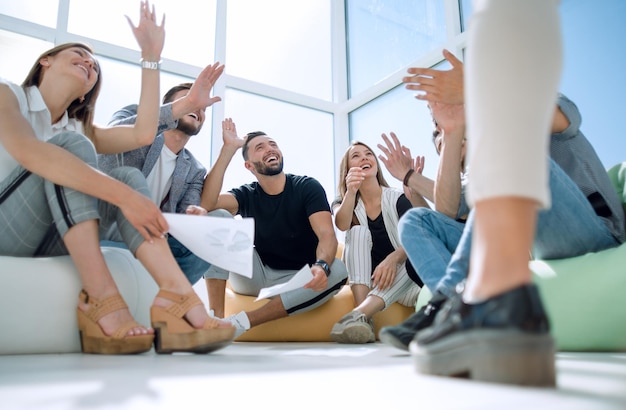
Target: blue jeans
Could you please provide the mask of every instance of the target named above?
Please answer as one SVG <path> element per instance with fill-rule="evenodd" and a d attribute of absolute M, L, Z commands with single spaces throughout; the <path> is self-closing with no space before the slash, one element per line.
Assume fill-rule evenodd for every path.
<path fill-rule="evenodd" d="M 437 288 L 439 283 L 445 275 L 446 269 L 462 236 L 465 224 L 457 221 L 439 212 L 426 208 L 412 208 L 401 217 L 398 227 L 401 242 L 412 265 L 425 286 L 434 292 Z"/>
<path fill-rule="evenodd" d="M 221 270 L 221 268 L 213 266 L 201 258 L 197 256 L 189 250 L 173 236 L 168 235 L 168 244 L 177 263 L 189 281 L 192 285 L 197 282 L 211 269 Z M 122 242 L 107 240 L 100 241 L 101 246 L 124 248 L 128 247 Z"/>
<path fill-rule="evenodd" d="M 560 259 L 578 256 L 590 252 L 596 252 L 619 245 L 619 241 L 613 236 L 602 218 L 597 215 L 585 196 L 569 177 L 554 161 L 550 159 L 549 180 L 552 203 L 551 208 L 542 210 L 538 213 L 537 228 L 532 250 L 534 259 Z M 409 211 L 402 217 L 399 224 L 400 240 L 411 262 L 422 279 L 432 292 L 440 292 L 450 297 L 455 294 L 456 285 L 468 276 L 474 211 L 470 212 L 468 219 L 458 241 L 456 248 L 443 268 L 442 263 L 452 246 L 456 232 L 455 221 L 442 215 L 438 217 L 428 216 L 425 221 L 420 221 L 418 208 Z M 437 213 L 430 210 L 426 215 Z M 425 242 L 436 242 L 431 244 Z"/>

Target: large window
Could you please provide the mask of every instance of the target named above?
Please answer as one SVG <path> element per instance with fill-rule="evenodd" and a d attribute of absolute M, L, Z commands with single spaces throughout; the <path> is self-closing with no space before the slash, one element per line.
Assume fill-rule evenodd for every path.
<path fill-rule="evenodd" d="M 216 25 L 215 20 L 216 0 L 178 0 L 174 1 L 151 1 L 156 5 L 156 9 L 159 16 L 165 14 L 166 41 L 162 55 L 163 58 L 197 66 L 204 66 L 213 62 L 214 57 Z M 104 1 L 82 0 L 70 0 L 68 27 L 69 33 L 94 39 L 100 41 L 135 50 L 139 50 L 125 17 L 128 16 L 134 24 L 138 23 L 139 2 L 134 0 L 110 0 Z"/>
<path fill-rule="evenodd" d="M 40 25 L 51 27 L 55 27 L 57 23 L 57 11 L 59 8 L 59 2 L 56 0 L 21 0 L 19 1 L 4 1 L 0 3 L 0 14 L 12 17 Z"/>
<path fill-rule="evenodd" d="M 350 117 L 351 129 L 350 134 L 353 140 L 357 140 L 366 144 L 378 154 L 383 154 L 377 147 L 378 144 L 384 145 L 381 134 L 385 133 L 389 139 L 391 131 L 396 135 L 402 144 L 410 149 L 412 156 L 426 156 L 424 175 L 436 175 L 438 157 L 432 142 L 433 123 L 427 105 L 423 102 L 417 100 L 401 85 L 392 90 L 354 111 Z M 392 177 L 381 162 L 384 177 L 391 186 L 401 186 L 401 183 Z"/>
<path fill-rule="evenodd" d="M 270 0 L 266 1 L 252 0 L 236 0 L 227 2 L 226 57 L 229 74 L 261 83 L 317 98 L 328 100 L 332 100 L 331 35 L 331 0 Z"/>
<path fill-rule="evenodd" d="M 21 84 L 33 64 L 42 51 L 52 48 L 54 44 L 50 42 L 41 40 L 28 36 L 18 34 L 0 29 L 0 56 L 4 56 L 0 60 L 0 77 L 8 79 L 16 83 Z"/>
<path fill-rule="evenodd" d="M 414 155 L 426 155 L 425 175 L 434 179 L 438 160 L 431 143 L 432 126 L 426 104 L 413 98 L 400 82 L 409 66 L 435 66 L 442 61 L 441 50 L 444 46 L 461 58 L 466 42 L 465 29 L 472 23 L 472 0 L 172 0 L 152 0 L 158 14 L 166 13 L 166 33 L 161 94 L 177 82 L 192 81 L 204 66 L 218 60 L 226 64 L 226 71 L 213 92 L 224 99 L 207 111 L 207 121 L 201 134 L 193 138 L 188 146 L 208 169 L 221 148 L 221 119 L 232 116 L 241 133 L 261 129 L 276 139 L 285 155 L 285 171 L 315 176 L 325 187 L 330 201 L 335 195 L 338 161 L 352 139 L 362 140 L 376 150 L 382 133 L 395 132 Z M 139 53 L 124 14 L 137 21 L 139 0 L 22 0 L 0 2 L 0 75 L 20 83 L 40 53 L 58 43 L 77 40 L 93 44 L 103 66 L 103 90 L 96 108 L 96 122 L 106 124 L 115 110 L 137 101 L 139 94 Z M 583 115 L 583 129 L 607 167 L 625 159 L 626 139 L 621 137 L 619 119 L 626 117 L 622 96 L 626 94 L 626 83 L 622 71 L 626 58 L 619 51 L 626 38 L 626 3 L 622 0 L 560 0 L 565 56 L 561 90 L 577 103 Z M 251 181 L 253 176 L 243 168 L 239 154 L 228 169 L 224 188 Z M 388 176 L 389 182 L 398 187 L 402 184 Z"/>
<path fill-rule="evenodd" d="M 334 190 L 334 176 L 332 164 L 333 159 L 332 114 L 282 102 L 274 99 L 227 88 L 225 96 L 225 117 L 233 119 L 240 135 L 253 131 L 262 131 L 275 140 L 283 153 L 285 172 L 289 173 L 312 176 L 319 180 L 325 188 L 330 201 L 332 201 Z M 239 151 L 231 164 L 224 182 L 225 190 L 254 180 L 252 174 L 244 168 L 242 155 Z M 213 140 L 216 151 L 221 145 L 221 139 Z"/>
<path fill-rule="evenodd" d="M 375 0 L 347 0 L 347 34 L 350 95 L 358 94 L 384 78 L 431 51 L 440 48 L 446 40 L 446 24 L 444 2 L 439 0 L 406 1 L 400 0 L 379 1 Z"/>

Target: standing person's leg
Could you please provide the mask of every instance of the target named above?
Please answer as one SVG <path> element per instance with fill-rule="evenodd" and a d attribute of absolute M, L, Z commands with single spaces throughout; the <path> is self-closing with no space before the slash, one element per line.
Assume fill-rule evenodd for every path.
<path fill-rule="evenodd" d="M 475 218 L 469 273 L 463 300 L 457 299 L 442 311 L 442 320 L 418 334 L 411 346 L 419 372 L 446 375 L 462 375 L 485 381 L 538 385 L 555 385 L 554 346 L 548 332 L 549 325 L 536 288 L 529 284 L 532 279 L 528 264 L 529 254 L 534 238 L 538 206 L 549 206 L 548 187 L 548 136 L 555 105 L 561 65 L 561 47 L 557 0 L 487 0 L 476 3 L 475 15 L 470 27 L 465 81 L 470 169 L 472 174 L 467 197 L 474 202 Z M 460 357 L 454 354 L 455 347 L 462 346 Z"/>
<path fill-rule="evenodd" d="M 475 221 L 470 272 L 464 296 L 466 300 L 481 300 L 529 282 L 528 253 L 534 239 L 537 211 L 540 206 L 549 207 L 548 165 L 550 124 L 553 117 L 561 68 L 561 45 L 558 0 L 533 0 L 521 2 L 510 0 L 487 0 L 479 3 L 484 7 L 476 9 L 476 19 L 470 29 L 466 70 L 466 105 L 468 122 L 469 164 L 472 173 L 467 197 L 475 204 Z"/>

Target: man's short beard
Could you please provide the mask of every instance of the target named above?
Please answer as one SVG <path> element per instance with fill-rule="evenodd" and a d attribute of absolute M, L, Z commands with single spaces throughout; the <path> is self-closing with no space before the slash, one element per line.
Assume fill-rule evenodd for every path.
<path fill-rule="evenodd" d="M 282 158 L 276 166 L 267 166 L 260 162 L 253 162 L 253 164 L 257 173 L 263 175 L 268 176 L 272 176 L 280 174 L 283 170 L 283 163 Z"/>
<path fill-rule="evenodd" d="M 189 123 L 180 120 L 179 119 L 178 124 L 176 129 L 180 131 L 189 136 L 197 135 L 200 131 L 202 127 L 202 123 L 198 126 L 197 127 Z"/>

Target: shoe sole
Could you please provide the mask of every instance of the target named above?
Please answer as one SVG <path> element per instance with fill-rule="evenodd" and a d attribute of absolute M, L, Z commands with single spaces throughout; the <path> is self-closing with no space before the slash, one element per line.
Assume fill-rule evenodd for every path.
<path fill-rule="evenodd" d="M 82 353 L 95 354 L 122 355 L 139 354 L 149 351 L 152 348 L 154 335 L 129 336 L 121 339 L 117 339 L 110 337 L 91 337 L 86 335 L 80 330 L 79 335 Z"/>
<path fill-rule="evenodd" d="M 512 330 L 508 331 L 479 329 L 453 335 L 427 345 L 418 345 L 415 341 L 411 342 L 409 348 L 419 373 L 434 375 L 466 378 L 479 381 L 543 387 L 552 387 L 556 386 L 555 353 L 554 341 L 549 334 L 536 335 Z"/>
<path fill-rule="evenodd" d="M 400 340 L 390 333 L 382 330 L 379 333 L 379 340 L 384 343 L 392 346 L 404 351 L 409 351 L 409 346 L 404 344 Z"/>
<path fill-rule="evenodd" d="M 344 328 L 342 331 L 332 332 L 331 330 L 330 336 L 333 341 L 338 343 L 349 344 L 365 344 L 371 341 L 372 331 L 369 327 L 365 325 L 362 326 L 356 325 Z"/>
<path fill-rule="evenodd" d="M 170 354 L 176 352 L 185 352 L 202 354 L 216 351 L 229 345 L 233 342 L 235 328 L 200 329 L 194 332 L 178 334 L 168 332 L 167 327 L 159 323 L 152 323 L 155 330 L 154 341 L 155 352 L 159 354 Z"/>

